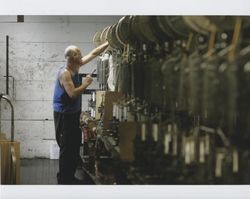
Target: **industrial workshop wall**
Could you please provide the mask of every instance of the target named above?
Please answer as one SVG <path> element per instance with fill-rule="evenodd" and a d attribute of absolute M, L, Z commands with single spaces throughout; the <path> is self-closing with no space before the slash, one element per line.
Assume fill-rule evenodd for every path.
<path fill-rule="evenodd" d="M 21 158 L 44 157 L 50 157 L 50 144 L 54 137 L 54 131 L 52 101 L 54 84 L 58 68 L 63 64 L 64 60 L 63 52 L 66 46 L 71 44 L 79 46 L 82 50 L 83 54 L 87 53 L 94 47 L 92 40 L 95 32 L 109 25 L 117 22 L 120 16 L 25 16 L 23 23 L 16 23 L 16 16 L 0 16 L 0 92 L 5 92 L 5 76 L 6 56 L 6 35 L 9 35 L 9 59 L 10 75 L 14 78 L 10 78 L 9 91 L 15 110 L 15 139 L 21 142 Z M 10 112 L 9 108 L 6 104 L 2 103 L 1 112 L 1 131 L 6 133 L 8 138 L 10 134 Z M 86 73 L 91 72 L 96 66 L 96 61 L 94 60 L 82 69 L 81 72 Z M 87 106 L 88 96 L 83 96 L 83 108 Z"/>

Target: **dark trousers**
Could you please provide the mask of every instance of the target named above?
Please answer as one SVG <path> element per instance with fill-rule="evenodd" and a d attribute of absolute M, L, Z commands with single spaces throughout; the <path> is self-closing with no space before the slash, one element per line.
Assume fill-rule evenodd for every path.
<path fill-rule="evenodd" d="M 54 112 L 54 122 L 55 126 L 56 138 L 58 144 L 60 148 L 59 163 L 59 171 L 57 175 L 58 183 L 59 184 L 74 184 L 74 180 L 75 180 L 74 176 L 79 160 L 80 142 L 81 144 L 81 131 L 79 127 L 79 122 L 80 112 L 76 113 L 64 113 Z"/>

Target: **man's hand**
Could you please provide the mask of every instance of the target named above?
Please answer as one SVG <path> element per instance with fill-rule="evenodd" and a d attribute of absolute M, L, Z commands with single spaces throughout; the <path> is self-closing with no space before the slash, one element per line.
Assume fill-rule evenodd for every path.
<path fill-rule="evenodd" d="M 88 74 L 85 78 L 83 84 L 87 85 L 88 86 L 92 83 L 93 79 L 91 76 L 91 75 Z"/>

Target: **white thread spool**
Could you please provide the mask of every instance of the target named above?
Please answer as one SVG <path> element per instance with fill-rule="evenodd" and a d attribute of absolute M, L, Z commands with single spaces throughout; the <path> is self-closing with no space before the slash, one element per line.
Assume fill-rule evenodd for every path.
<path fill-rule="evenodd" d="M 159 125 L 157 124 L 153 124 L 152 127 L 152 133 L 153 139 L 156 143 L 158 141 L 159 127 Z"/>

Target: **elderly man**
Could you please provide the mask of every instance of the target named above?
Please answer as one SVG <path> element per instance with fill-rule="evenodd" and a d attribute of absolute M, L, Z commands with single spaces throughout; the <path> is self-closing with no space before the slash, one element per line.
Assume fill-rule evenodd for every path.
<path fill-rule="evenodd" d="M 58 184 L 79 184 L 78 180 L 74 176 L 79 158 L 79 152 L 81 140 L 81 131 L 79 127 L 79 119 L 81 110 L 80 103 L 80 96 L 88 86 L 92 83 L 93 79 L 90 75 L 87 75 L 82 84 L 80 84 L 79 77 L 78 73 L 81 66 L 87 63 L 93 59 L 105 50 L 109 46 L 108 42 L 106 42 L 99 46 L 83 57 L 80 50 L 78 47 L 72 45 L 67 47 L 65 51 L 66 64 L 60 68 L 57 77 L 54 92 L 53 102 L 54 114 L 54 119 L 56 135 L 56 139 L 58 144 L 60 148 L 59 165 L 59 171 L 57 175 Z"/>

